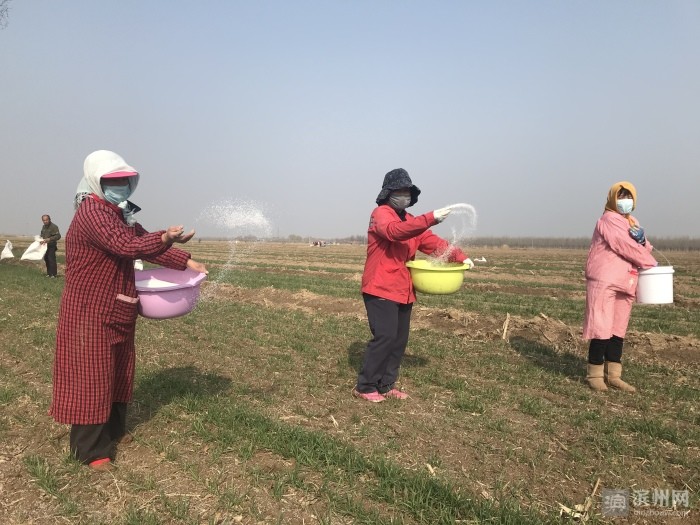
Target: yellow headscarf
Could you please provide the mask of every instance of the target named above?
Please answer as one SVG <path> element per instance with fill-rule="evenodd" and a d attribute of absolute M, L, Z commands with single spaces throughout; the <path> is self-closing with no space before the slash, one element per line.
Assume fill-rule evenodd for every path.
<path fill-rule="evenodd" d="M 619 213 L 617 209 L 617 195 L 622 188 L 628 191 L 632 194 L 633 204 L 633 211 L 636 207 L 637 195 L 636 189 L 633 184 L 627 181 L 623 181 L 613 184 L 609 190 L 605 210 L 607 210 Z M 629 214 L 623 214 L 633 228 L 636 224 Z"/>

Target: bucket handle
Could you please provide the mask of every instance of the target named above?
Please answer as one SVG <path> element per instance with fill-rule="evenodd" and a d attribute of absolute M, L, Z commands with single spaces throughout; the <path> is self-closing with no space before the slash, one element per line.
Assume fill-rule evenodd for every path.
<path fill-rule="evenodd" d="M 653 251 L 658 253 L 665 259 L 668 266 L 672 266 L 670 262 L 666 256 L 660 251 L 654 247 L 653 250 Z"/>

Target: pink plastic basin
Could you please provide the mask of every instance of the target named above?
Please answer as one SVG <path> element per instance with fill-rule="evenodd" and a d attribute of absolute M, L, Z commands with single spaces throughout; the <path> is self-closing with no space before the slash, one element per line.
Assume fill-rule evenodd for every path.
<path fill-rule="evenodd" d="M 135 271 L 136 288 L 139 296 L 139 313 L 144 317 L 154 319 L 165 319 L 178 317 L 189 313 L 196 306 L 199 296 L 201 282 L 206 278 L 206 274 L 187 269 L 183 271 L 164 268 L 151 268 L 153 269 L 139 270 Z"/>

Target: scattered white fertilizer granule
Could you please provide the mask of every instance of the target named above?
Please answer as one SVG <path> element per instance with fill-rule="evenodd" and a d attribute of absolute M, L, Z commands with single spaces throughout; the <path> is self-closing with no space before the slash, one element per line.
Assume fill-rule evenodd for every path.
<path fill-rule="evenodd" d="M 260 240 L 271 236 L 273 227 L 272 223 L 265 214 L 262 204 L 254 201 L 240 200 L 223 200 L 207 206 L 200 214 L 198 221 L 212 225 L 228 239 L 229 251 L 227 259 L 224 264 L 218 267 L 215 278 L 210 274 L 209 283 L 200 296 L 200 301 L 205 301 L 216 295 L 217 286 L 221 283 L 231 282 L 230 272 L 237 264 L 245 264 L 246 259 L 250 257 L 260 244 L 256 242 L 240 242 L 235 238 L 250 236 Z"/>

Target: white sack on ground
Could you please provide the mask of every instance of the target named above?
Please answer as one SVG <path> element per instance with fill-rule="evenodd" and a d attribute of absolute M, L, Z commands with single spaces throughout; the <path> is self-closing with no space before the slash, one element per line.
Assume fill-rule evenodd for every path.
<path fill-rule="evenodd" d="M 5 246 L 0 255 L 0 260 L 8 258 L 14 258 L 14 256 L 12 250 L 13 247 L 11 242 L 7 239 Z"/>
<path fill-rule="evenodd" d="M 27 248 L 21 257 L 21 260 L 27 260 L 38 261 L 42 260 L 47 250 L 47 245 L 40 242 L 43 239 L 37 235 L 34 242 Z"/>

